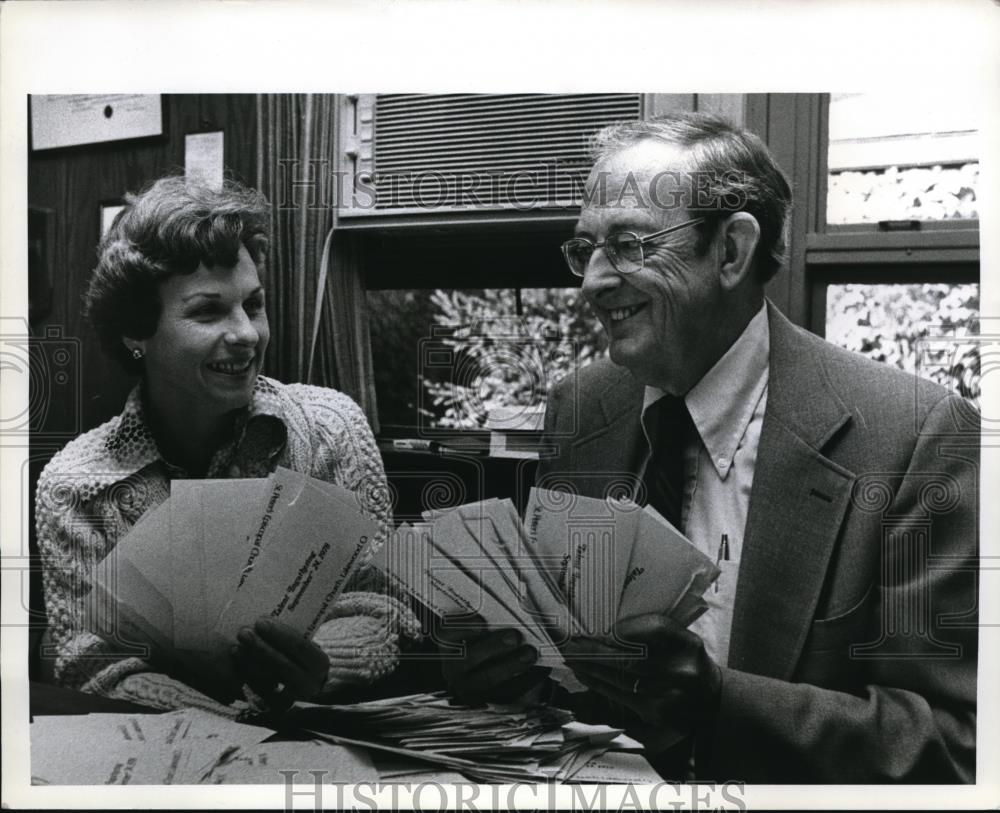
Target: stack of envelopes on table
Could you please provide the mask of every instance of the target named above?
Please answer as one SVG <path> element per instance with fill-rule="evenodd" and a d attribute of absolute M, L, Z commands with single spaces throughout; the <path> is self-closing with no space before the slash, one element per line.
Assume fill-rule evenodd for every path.
<path fill-rule="evenodd" d="M 314 632 L 366 553 L 379 527 L 361 512 L 357 496 L 348 490 L 280 467 L 272 476 L 262 479 L 174 480 L 169 498 L 144 516 L 93 571 L 93 590 L 86 610 L 91 628 L 137 654 L 148 644 L 196 664 L 204 672 L 232 679 L 229 651 L 238 630 L 261 616 L 271 616 L 307 635 Z"/>
<path fill-rule="evenodd" d="M 423 514 L 425 522 L 402 526 L 374 558 L 391 582 L 458 627 L 475 612 L 491 627 L 516 627 L 539 652 L 539 664 L 553 668 L 553 677 L 571 691 L 582 689 L 561 657 L 558 646 L 572 636 L 609 637 L 617 620 L 645 613 L 665 613 L 686 627 L 707 608 L 702 595 L 719 573 L 715 564 L 651 507 L 641 508 L 629 501 L 603 500 L 532 488 L 523 525 L 511 501 L 494 499 Z"/>
<path fill-rule="evenodd" d="M 539 781 L 568 781 L 589 762 L 611 750 L 641 750 L 641 746 L 618 729 L 575 721 L 571 712 L 546 706 L 493 706 L 471 707 L 453 704 L 444 694 L 434 693 L 391 698 L 349 705 L 320 706 L 300 702 L 289 714 L 289 719 L 318 736 L 344 745 L 358 745 L 443 766 L 473 779 L 486 782 Z"/>

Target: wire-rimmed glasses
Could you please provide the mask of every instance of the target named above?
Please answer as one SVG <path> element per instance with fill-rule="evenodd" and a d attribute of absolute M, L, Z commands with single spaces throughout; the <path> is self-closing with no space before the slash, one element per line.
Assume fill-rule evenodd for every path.
<path fill-rule="evenodd" d="M 606 239 L 596 244 L 586 238 L 575 237 L 563 243 L 561 247 L 563 255 L 571 272 L 578 277 L 584 276 L 594 251 L 598 248 L 603 248 L 608 259 L 618 273 L 629 274 L 639 271 L 644 265 L 643 245 L 671 233 L 702 222 L 705 218 L 695 218 L 642 237 L 633 232 L 627 231 L 618 232 L 608 235 Z"/>

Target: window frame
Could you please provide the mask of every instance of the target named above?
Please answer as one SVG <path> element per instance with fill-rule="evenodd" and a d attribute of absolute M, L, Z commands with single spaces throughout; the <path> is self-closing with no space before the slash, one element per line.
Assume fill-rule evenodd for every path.
<path fill-rule="evenodd" d="M 912 249 L 933 249 L 941 247 L 979 249 L 979 219 L 923 220 L 916 230 L 889 232 L 884 231 L 874 222 L 831 224 L 826 221 L 829 139 L 829 117 L 830 93 L 820 94 L 817 102 L 818 130 L 821 142 L 818 146 L 817 169 L 818 204 L 810 244 L 820 250 L 862 248 L 878 249 L 886 238 L 895 238 L 888 243 L 906 244 Z"/>

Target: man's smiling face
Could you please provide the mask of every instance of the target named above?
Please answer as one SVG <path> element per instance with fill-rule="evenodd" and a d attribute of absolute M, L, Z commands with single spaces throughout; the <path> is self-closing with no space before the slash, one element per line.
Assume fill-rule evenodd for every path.
<path fill-rule="evenodd" d="M 721 289 L 714 245 L 701 257 L 695 256 L 695 230 L 683 229 L 643 245 L 644 267 L 626 276 L 616 271 L 601 248 L 595 251 L 584 275 L 583 292 L 608 334 L 610 356 L 615 363 L 630 368 L 642 382 L 682 395 L 699 378 L 705 340 L 719 314 Z M 689 219 L 678 184 L 688 166 L 684 150 L 664 142 L 646 140 L 617 151 L 596 164 L 587 181 L 588 198 L 577 224 L 576 234 L 597 243 L 617 232 L 630 231 L 642 237 Z"/>

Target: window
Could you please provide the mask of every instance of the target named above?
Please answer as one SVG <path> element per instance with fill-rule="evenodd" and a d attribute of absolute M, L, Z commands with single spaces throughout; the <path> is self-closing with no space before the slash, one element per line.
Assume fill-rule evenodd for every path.
<path fill-rule="evenodd" d="M 946 92 L 923 91 L 918 94 L 886 93 L 852 93 L 830 94 L 826 218 L 828 224 L 878 223 L 887 221 L 977 219 L 979 182 L 978 107 L 953 87 Z"/>
<path fill-rule="evenodd" d="M 979 103 L 952 88 L 946 93 L 925 87 L 918 92 L 775 95 L 767 97 L 767 137 L 793 182 L 795 199 L 789 236 L 790 270 L 772 286 L 771 294 L 794 319 L 838 345 L 940 382 L 973 401 L 978 400 L 979 364 L 975 341 L 979 328 Z"/>
<path fill-rule="evenodd" d="M 829 284 L 826 291 L 825 334 L 831 342 L 871 358 L 935 381 L 979 404 L 979 362 L 977 345 L 966 340 L 979 332 L 979 288 L 978 284 L 918 283 L 868 284 L 867 283 Z M 937 336 L 950 338 L 954 341 L 923 342 L 932 332 Z"/>
<path fill-rule="evenodd" d="M 577 288 L 507 288 L 473 289 L 442 288 L 373 290 L 367 292 L 380 424 L 431 429 L 483 429 L 489 412 L 499 407 L 542 405 L 550 387 L 576 367 L 588 363 L 604 352 L 604 336 L 596 327 Z"/>

